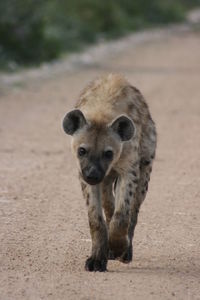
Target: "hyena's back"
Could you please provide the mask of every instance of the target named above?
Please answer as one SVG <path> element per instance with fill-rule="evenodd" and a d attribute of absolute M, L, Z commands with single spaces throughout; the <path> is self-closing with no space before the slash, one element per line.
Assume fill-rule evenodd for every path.
<path fill-rule="evenodd" d="M 96 121 L 98 120 L 105 122 L 105 118 L 110 121 L 117 116 L 124 113 L 132 117 L 131 112 L 134 106 L 136 111 L 141 110 L 141 113 L 144 114 L 146 109 L 146 105 L 144 100 L 140 93 L 137 89 L 132 87 L 125 78 L 117 74 L 109 74 L 108 76 L 97 79 L 92 82 L 85 88 L 81 94 L 78 102 L 76 106 L 77 108 L 81 109 L 88 118 L 90 117 Z"/>

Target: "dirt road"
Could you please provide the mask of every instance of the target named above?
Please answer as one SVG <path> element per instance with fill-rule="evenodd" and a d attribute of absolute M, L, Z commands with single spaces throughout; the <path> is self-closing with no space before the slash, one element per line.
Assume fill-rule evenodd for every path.
<path fill-rule="evenodd" d="M 47 299 L 102 299 L 200 299 L 200 112 L 200 32 L 186 32 L 181 34 L 164 35 L 155 40 L 143 42 L 134 45 L 131 41 L 123 51 L 107 56 L 100 63 L 81 68 L 69 73 L 65 72 L 53 78 L 39 82 L 29 82 L 29 84 L 1 92 L 0 107 L 0 294 L 0 300 Z M 158 143 L 157 156 L 154 166 L 148 194 L 140 213 L 134 241 L 134 260 L 130 265 L 124 265 L 116 261 L 109 261 L 107 273 L 88 273 L 84 271 L 84 262 L 90 250 L 91 246 L 85 203 L 82 198 L 78 180 L 76 167 L 70 151 L 69 138 L 61 131 L 61 120 L 66 111 L 72 108 L 80 89 L 90 80 L 96 76 L 109 71 L 124 73 L 132 84 L 138 87 L 147 99 L 158 130 Z"/>

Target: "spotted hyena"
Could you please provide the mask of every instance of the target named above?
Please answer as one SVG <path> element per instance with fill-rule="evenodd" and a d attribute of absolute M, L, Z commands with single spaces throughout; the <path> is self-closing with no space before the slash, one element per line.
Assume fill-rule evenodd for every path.
<path fill-rule="evenodd" d="M 117 259 L 125 263 L 132 261 L 132 241 L 137 220 L 140 206 L 146 195 L 156 148 L 156 132 L 155 125 L 151 117 L 147 104 L 139 90 L 128 83 L 125 78 L 117 74 L 109 74 L 90 83 L 83 91 L 80 96 L 75 109 L 67 113 L 63 121 L 63 126 L 64 130 L 67 134 L 72 135 L 72 150 L 75 155 L 78 162 L 79 170 L 79 176 L 84 197 L 87 202 L 89 223 L 92 242 L 92 249 L 91 256 L 86 260 L 85 269 L 89 271 L 105 271 L 107 266 L 107 259 Z"/>

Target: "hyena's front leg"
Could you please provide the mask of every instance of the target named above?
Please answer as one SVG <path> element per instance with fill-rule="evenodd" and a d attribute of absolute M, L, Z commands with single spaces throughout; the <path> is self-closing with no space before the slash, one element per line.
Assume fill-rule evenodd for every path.
<path fill-rule="evenodd" d="M 133 203 L 136 193 L 137 186 L 139 175 L 139 169 L 137 165 L 136 168 L 129 173 L 125 175 L 118 178 L 116 190 L 115 205 L 115 209 L 113 217 L 110 223 L 109 232 L 109 248 L 114 258 L 117 258 L 123 262 L 127 263 L 132 260 L 132 239 L 130 239 L 129 230 L 132 212 Z"/>
<path fill-rule="evenodd" d="M 108 237 L 106 225 L 103 217 L 101 203 L 101 186 L 99 185 L 92 186 L 82 183 L 83 194 L 87 201 L 88 209 L 88 215 L 90 230 L 92 241 L 92 252 L 90 257 L 86 261 L 85 265 L 85 269 L 89 271 L 106 271 L 107 262 L 108 256 Z"/>

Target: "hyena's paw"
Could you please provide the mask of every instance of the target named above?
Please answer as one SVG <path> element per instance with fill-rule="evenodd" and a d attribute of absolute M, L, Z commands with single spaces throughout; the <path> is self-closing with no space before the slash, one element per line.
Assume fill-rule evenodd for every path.
<path fill-rule="evenodd" d="M 114 260 L 114 259 L 118 259 L 125 253 L 127 248 L 128 248 L 128 242 L 126 237 L 119 239 L 110 239 L 109 242 L 109 259 Z"/>
<path fill-rule="evenodd" d="M 126 264 L 131 262 L 132 260 L 132 255 L 133 257 L 132 250 L 132 245 L 131 247 L 129 246 L 123 253 L 118 251 L 116 252 L 115 252 L 111 250 L 109 250 L 108 257 L 109 260 L 119 260 L 121 262 Z"/>
<path fill-rule="evenodd" d="M 132 245 L 130 245 L 118 259 L 120 261 L 123 263 L 127 263 L 126 264 L 131 262 L 132 261 L 133 253 Z"/>
<path fill-rule="evenodd" d="M 95 271 L 103 272 L 107 271 L 107 259 L 103 258 L 105 259 L 98 259 L 92 256 L 88 258 L 85 263 L 85 270 L 89 271 L 93 271 L 97 272 Z"/>

